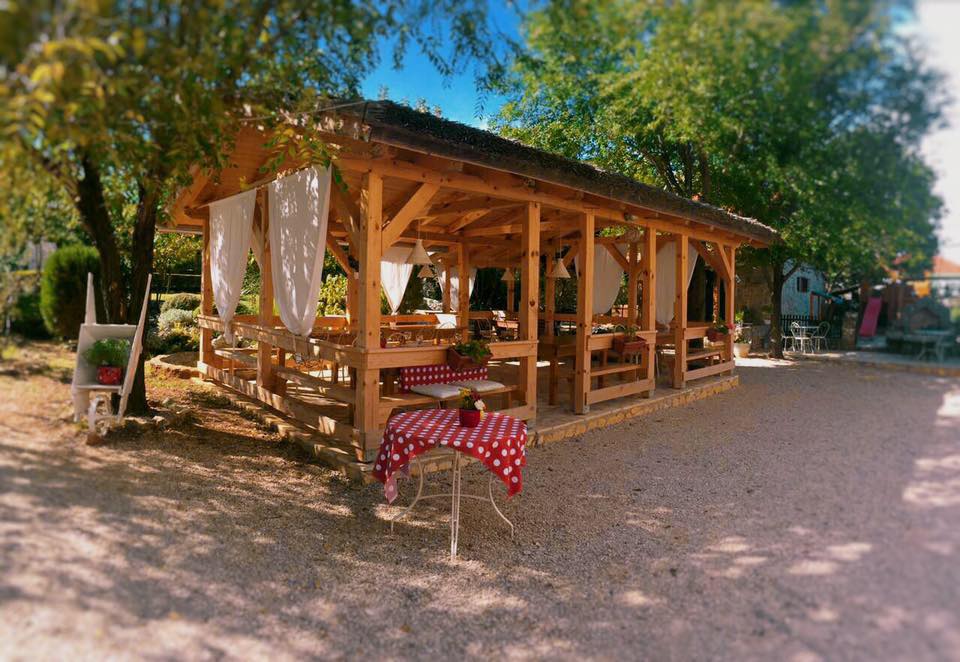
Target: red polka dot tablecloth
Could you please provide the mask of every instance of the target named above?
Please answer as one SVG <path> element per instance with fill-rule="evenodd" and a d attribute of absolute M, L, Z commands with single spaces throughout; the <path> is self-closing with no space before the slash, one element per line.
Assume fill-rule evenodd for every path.
<path fill-rule="evenodd" d="M 522 490 L 522 470 L 526 463 L 525 445 L 528 431 L 524 422 L 509 415 L 490 413 L 484 415 L 479 425 L 473 428 L 460 427 L 458 409 L 430 409 L 397 414 L 388 421 L 376 459 L 373 474 L 376 479 L 384 484 L 384 494 L 391 504 L 397 495 L 395 475 L 406 467 L 413 458 L 438 446 L 448 447 L 477 459 L 507 486 L 508 496 L 512 496 Z"/>

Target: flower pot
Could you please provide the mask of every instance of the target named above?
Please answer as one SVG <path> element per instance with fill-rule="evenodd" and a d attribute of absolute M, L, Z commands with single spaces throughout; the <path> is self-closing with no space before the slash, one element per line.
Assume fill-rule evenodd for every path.
<path fill-rule="evenodd" d="M 645 340 L 641 338 L 637 338 L 629 339 L 625 337 L 615 337 L 612 342 L 614 351 L 623 356 L 627 356 L 643 352 L 646 348 L 647 344 Z"/>
<path fill-rule="evenodd" d="M 452 370 L 461 371 L 476 367 L 476 364 L 468 357 L 461 355 L 454 349 L 451 346 L 447 351 L 447 364 Z"/>
<path fill-rule="evenodd" d="M 749 354 L 752 345 L 748 342 L 738 342 L 733 344 L 734 357 L 739 358 L 746 358 Z"/>
<path fill-rule="evenodd" d="M 717 342 L 724 334 L 713 328 L 707 329 L 707 338 L 712 342 Z"/>
<path fill-rule="evenodd" d="M 114 366 L 101 366 L 97 368 L 97 380 L 100 385 L 120 385 L 122 378 L 122 368 Z"/>
<path fill-rule="evenodd" d="M 479 424 L 481 419 L 481 411 L 473 409 L 464 409 L 462 408 L 458 410 L 459 412 L 459 424 L 464 427 L 473 428 Z"/>

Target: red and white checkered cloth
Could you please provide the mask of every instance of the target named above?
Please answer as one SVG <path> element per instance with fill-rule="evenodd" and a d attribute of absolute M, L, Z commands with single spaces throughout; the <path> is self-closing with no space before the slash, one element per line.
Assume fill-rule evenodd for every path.
<path fill-rule="evenodd" d="M 488 376 L 488 370 L 484 365 L 460 371 L 453 370 L 448 364 L 441 365 L 428 365 L 399 368 L 399 392 L 409 392 L 410 388 L 417 385 L 440 384 L 473 380 L 486 380 Z"/>
<path fill-rule="evenodd" d="M 522 491 L 522 470 L 526 463 L 525 445 L 527 438 L 527 428 L 524 422 L 509 415 L 494 413 L 485 414 L 478 426 L 471 428 L 460 426 L 458 409 L 443 410 L 433 409 L 402 413 L 390 418 L 375 463 L 373 476 L 384 485 L 384 494 L 391 504 L 397 495 L 395 474 L 405 468 L 413 458 L 438 446 L 448 447 L 476 458 L 507 486 L 508 497 Z"/>

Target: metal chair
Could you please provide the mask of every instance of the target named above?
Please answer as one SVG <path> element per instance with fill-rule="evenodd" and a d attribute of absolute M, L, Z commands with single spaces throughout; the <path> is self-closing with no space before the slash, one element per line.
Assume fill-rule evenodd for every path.
<path fill-rule="evenodd" d="M 822 349 L 829 349 L 827 336 L 829 335 L 830 325 L 827 321 L 822 321 L 812 335 L 813 346 L 815 351 L 822 351 Z"/>
<path fill-rule="evenodd" d="M 813 341 L 812 337 L 807 335 L 805 329 L 797 322 L 793 322 L 791 325 L 791 330 L 793 338 L 793 351 L 797 351 L 798 345 L 800 353 L 805 353 L 805 348 L 809 345 L 811 352 L 813 348 Z"/>

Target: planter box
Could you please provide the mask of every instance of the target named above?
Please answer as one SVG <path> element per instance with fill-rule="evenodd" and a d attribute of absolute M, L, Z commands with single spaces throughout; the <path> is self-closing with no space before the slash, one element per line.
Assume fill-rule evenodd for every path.
<path fill-rule="evenodd" d="M 712 342 L 717 342 L 726 338 L 727 334 L 721 332 L 712 328 L 707 330 L 706 337 Z"/>
<path fill-rule="evenodd" d="M 647 344 L 645 340 L 640 338 L 629 340 L 624 337 L 615 337 L 612 342 L 613 350 L 622 356 L 627 356 L 640 353 L 646 350 Z"/>
<path fill-rule="evenodd" d="M 452 346 L 447 351 L 447 363 L 454 371 L 460 371 L 487 365 L 489 359 L 489 355 L 483 360 L 478 363 L 473 361 L 470 357 L 461 356 Z"/>

